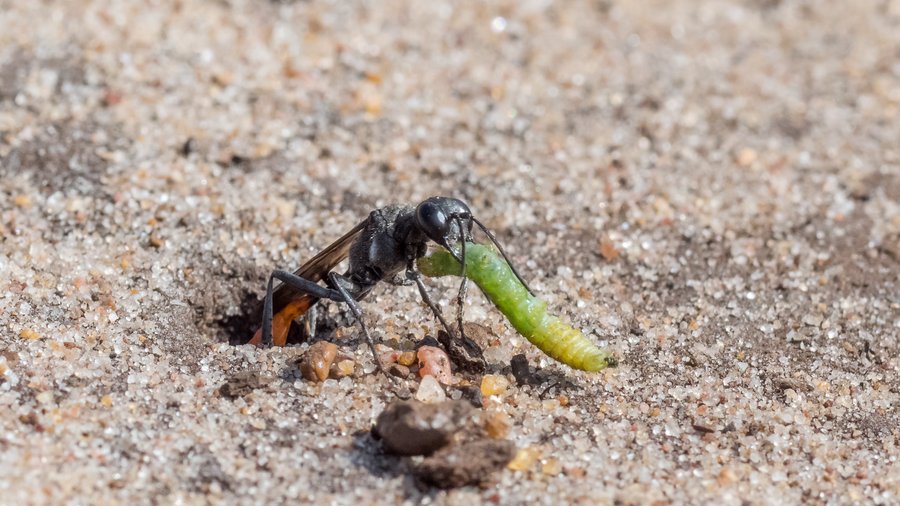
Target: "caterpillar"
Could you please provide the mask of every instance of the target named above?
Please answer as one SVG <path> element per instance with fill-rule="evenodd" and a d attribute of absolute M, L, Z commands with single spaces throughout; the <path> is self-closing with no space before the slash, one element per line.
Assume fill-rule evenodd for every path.
<path fill-rule="evenodd" d="M 519 333 L 548 356 L 575 369 L 593 372 L 617 365 L 617 360 L 612 353 L 599 349 L 581 332 L 555 316 L 547 314 L 546 303 L 534 297 L 516 276 L 507 262 L 488 246 L 467 242 L 465 246 L 465 276 L 474 282 Z M 429 255 L 418 259 L 417 264 L 421 273 L 430 277 L 439 277 L 451 275 L 459 276 L 463 274 L 462 265 L 447 250 L 439 250 Z"/>

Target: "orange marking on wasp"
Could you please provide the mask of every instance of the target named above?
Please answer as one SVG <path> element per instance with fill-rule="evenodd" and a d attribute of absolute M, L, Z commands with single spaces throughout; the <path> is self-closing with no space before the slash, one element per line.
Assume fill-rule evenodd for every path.
<path fill-rule="evenodd" d="M 313 300 L 309 297 L 302 297 L 291 302 L 275 315 L 273 315 L 272 324 L 273 344 L 276 346 L 285 346 L 289 330 L 292 322 L 297 318 L 305 314 L 312 305 Z M 262 343 L 262 329 L 258 329 L 249 343 L 260 347 Z"/>

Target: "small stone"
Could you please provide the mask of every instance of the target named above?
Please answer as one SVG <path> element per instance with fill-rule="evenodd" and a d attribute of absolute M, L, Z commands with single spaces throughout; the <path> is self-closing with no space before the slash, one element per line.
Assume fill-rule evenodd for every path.
<path fill-rule="evenodd" d="M 562 471 L 562 466 L 558 459 L 554 458 L 548 458 L 542 465 L 542 472 L 544 475 L 553 476 L 559 475 Z"/>
<path fill-rule="evenodd" d="M 394 376 L 401 378 L 406 378 L 409 376 L 410 372 L 409 368 L 398 363 L 389 365 L 391 366 L 388 369 L 388 373 Z"/>
<path fill-rule="evenodd" d="M 737 477 L 733 471 L 729 468 L 722 468 L 718 475 L 717 480 L 720 486 L 726 486 L 736 482 L 737 481 Z"/>
<path fill-rule="evenodd" d="M 44 391 L 36 396 L 37 401 L 42 404 L 47 404 L 53 401 L 53 393 L 49 391 Z"/>
<path fill-rule="evenodd" d="M 20 337 L 27 340 L 37 340 L 41 339 L 40 334 L 30 329 L 23 329 L 19 334 Z"/>
<path fill-rule="evenodd" d="M 416 399 L 422 402 L 429 403 L 437 403 L 446 400 L 446 394 L 437 379 L 430 375 L 426 375 L 422 379 L 416 394 Z"/>
<path fill-rule="evenodd" d="M 479 387 L 474 385 L 466 385 L 464 386 L 458 386 L 457 389 L 460 393 L 460 397 L 461 399 L 469 402 L 473 407 L 480 408 L 483 406 L 483 396 Z"/>
<path fill-rule="evenodd" d="M 109 395 L 104 395 L 100 400 L 101 404 L 106 407 L 111 407 L 113 404 L 113 400 L 111 396 Z"/>
<path fill-rule="evenodd" d="M 491 412 L 485 415 L 484 426 L 485 430 L 489 436 L 495 439 L 504 439 L 508 434 L 510 426 L 509 416 L 505 413 L 501 412 Z"/>
<path fill-rule="evenodd" d="M 587 473 L 585 469 L 581 467 L 571 467 L 563 469 L 567 475 L 576 478 L 581 478 L 585 477 Z"/>
<path fill-rule="evenodd" d="M 19 194 L 13 198 L 13 202 L 17 207 L 22 208 L 28 208 L 32 206 L 32 202 L 29 196 L 23 194 Z"/>
<path fill-rule="evenodd" d="M 387 452 L 398 455 L 427 455 L 450 443 L 453 435 L 463 428 L 472 418 L 473 409 L 468 403 L 461 401 L 449 401 L 436 404 L 425 404 L 414 401 L 394 401 L 377 418 L 373 434 L 382 439 L 382 444 Z"/>
<path fill-rule="evenodd" d="M 736 153 L 735 160 L 738 165 L 745 168 L 751 166 L 756 160 L 758 156 L 757 152 L 751 148 L 743 148 Z"/>
<path fill-rule="evenodd" d="M 510 363 L 512 373 L 516 381 L 518 386 L 523 386 L 534 383 L 535 379 L 528 362 L 527 358 L 525 354 L 518 354 L 513 356 Z"/>
<path fill-rule="evenodd" d="M 423 378 L 428 375 L 432 376 L 440 382 L 444 384 L 453 384 L 452 372 L 450 366 L 450 360 L 446 353 L 441 349 L 433 346 L 421 346 L 417 352 L 418 363 L 420 367 L 419 374 Z"/>
<path fill-rule="evenodd" d="M 481 391 L 484 396 L 499 395 L 505 393 L 509 386 L 510 382 L 504 375 L 489 375 L 491 374 L 483 376 L 481 384 Z"/>
<path fill-rule="evenodd" d="M 185 157 L 189 156 L 193 153 L 197 151 L 198 145 L 197 141 L 194 137 L 189 137 L 182 145 L 180 150 L 180 154 Z"/>
<path fill-rule="evenodd" d="M 778 377 L 773 380 L 774 386 L 778 389 L 782 391 L 790 389 L 794 390 L 796 392 L 807 392 L 812 390 L 812 387 L 807 383 L 796 379 L 785 377 Z"/>
<path fill-rule="evenodd" d="M 43 427 L 40 423 L 38 416 L 34 412 L 30 412 L 19 416 L 19 421 L 24 424 L 29 425 L 35 428 L 39 432 L 43 432 Z"/>
<path fill-rule="evenodd" d="M 618 259 L 620 255 L 619 251 L 616 247 L 614 242 L 607 237 L 605 237 L 599 241 L 599 252 L 602 257 L 608 262 L 612 262 Z"/>
<path fill-rule="evenodd" d="M 466 322 L 463 324 L 464 334 L 481 347 L 489 346 L 490 344 L 496 337 L 490 328 L 480 324 L 472 322 Z"/>
<path fill-rule="evenodd" d="M 386 365 L 396 363 L 401 353 L 396 350 L 391 349 L 378 353 L 378 358 L 381 364 Z"/>
<path fill-rule="evenodd" d="M 0 351 L 0 357 L 4 357 L 8 364 L 8 365 L 12 365 L 17 363 L 19 359 L 19 355 L 15 352 L 7 350 L 2 350 L 4 351 Z"/>
<path fill-rule="evenodd" d="M 331 366 L 336 357 L 338 349 L 335 344 L 325 341 L 318 341 L 309 347 L 309 349 L 304 353 L 299 362 L 299 368 L 303 377 L 308 380 L 321 382 L 326 380 L 329 375 Z"/>
<path fill-rule="evenodd" d="M 108 88 L 103 92 L 102 102 L 104 106 L 109 107 L 117 105 L 121 103 L 123 99 L 122 93 L 114 89 Z"/>
<path fill-rule="evenodd" d="M 403 366 L 407 367 L 411 366 L 417 362 L 416 352 L 412 351 L 401 352 L 397 360 L 397 363 Z"/>
<path fill-rule="evenodd" d="M 355 370 L 355 361 L 348 359 L 344 359 L 338 361 L 331 366 L 330 371 L 330 375 L 335 378 L 340 378 L 352 376 Z"/>
<path fill-rule="evenodd" d="M 541 454 L 540 450 L 533 447 L 521 448 L 507 466 L 510 470 L 525 471 L 530 470 L 539 459 Z"/>
<path fill-rule="evenodd" d="M 164 247 L 164 241 L 156 232 L 152 232 L 148 240 L 150 246 L 157 249 Z"/>
<path fill-rule="evenodd" d="M 248 394 L 254 390 L 265 386 L 273 381 L 273 377 L 261 375 L 258 371 L 242 371 L 229 378 L 219 389 L 220 394 L 229 398 L 237 398 Z"/>
<path fill-rule="evenodd" d="M 457 445 L 451 445 L 440 450 L 430 457 L 423 460 L 414 470 L 415 476 L 427 484 L 446 489 L 470 485 L 475 485 L 485 482 L 491 474 L 507 465 L 516 453 L 515 445 L 511 441 L 484 439 Z"/>

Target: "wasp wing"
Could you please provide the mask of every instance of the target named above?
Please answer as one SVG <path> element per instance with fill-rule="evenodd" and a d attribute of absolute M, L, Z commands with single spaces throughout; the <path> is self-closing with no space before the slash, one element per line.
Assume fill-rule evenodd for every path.
<path fill-rule="evenodd" d="M 273 293 L 273 317 L 272 321 L 273 343 L 277 346 L 285 346 L 291 323 L 294 319 L 304 315 L 319 299 L 310 295 L 287 284 L 281 284 Z M 324 249 L 296 270 L 294 274 L 314 282 L 320 281 L 339 264 L 348 257 L 350 248 L 366 228 L 369 219 L 363 221 Z M 258 329 L 248 343 L 258 345 L 262 343 L 262 330 Z M 262 314 L 262 304 L 257 314 Z"/>
<path fill-rule="evenodd" d="M 323 280 L 335 267 L 348 257 L 349 251 L 352 245 L 365 229 L 369 219 L 365 219 L 341 237 L 332 243 L 298 268 L 293 274 L 315 282 Z M 300 298 L 314 298 L 286 284 L 281 284 L 273 293 L 273 313 L 279 313 L 284 307 Z"/>

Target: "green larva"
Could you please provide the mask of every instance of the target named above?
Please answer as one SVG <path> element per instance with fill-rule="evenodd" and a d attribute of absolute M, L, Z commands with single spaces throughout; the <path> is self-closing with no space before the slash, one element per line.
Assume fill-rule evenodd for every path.
<path fill-rule="evenodd" d="M 475 282 L 492 303 L 505 315 L 516 330 L 547 355 L 560 362 L 576 369 L 594 372 L 618 364 L 614 355 L 597 347 L 581 332 L 554 316 L 547 314 L 546 303 L 532 296 L 516 277 L 507 262 L 488 246 L 466 242 L 466 277 Z M 462 266 L 449 252 L 442 250 L 417 260 L 419 269 L 425 276 L 434 277 L 462 274 Z"/>

